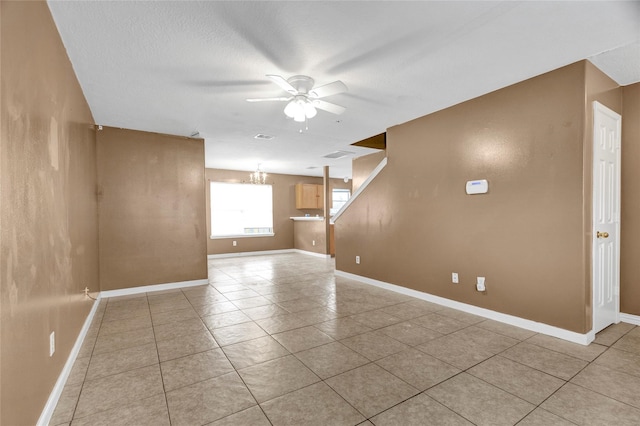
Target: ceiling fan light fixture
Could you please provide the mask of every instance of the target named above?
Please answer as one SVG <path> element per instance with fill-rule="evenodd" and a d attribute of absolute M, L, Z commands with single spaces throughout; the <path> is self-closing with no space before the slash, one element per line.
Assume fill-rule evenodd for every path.
<path fill-rule="evenodd" d="M 305 120 L 315 117 L 317 114 L 317 110 L 309 100 L 305 97 L 299 95 L 294 99 L 289 102 L 285 107 L 284 112 L 288 117 L 293 118 L 297 122 L 305 122 Z"/>
<path fill-rule="evenodd" d="M 294 116 L 294 121 L 296 122 L 300 122 L 302 123 L 306 121 L 306 115 L 305 117 L 304 113 L 299 113 L 301 114 L 296 114 L 295 118 Z"/>
<path fill-rule="evenodd" d="M 286 106 L 284 109 L 284 113 L 290 118 L 295 118 L 300 112 L 300 108 L 296 102 L 296 100 L 291 100 Z"/>
<path fill-rule="evenodd" d="M 286 97 L 250 98 L 246 100 L 250 102 L 269 101 L 283 101 L 287 102 L 284 112 L 287 117 L 292 118 L 295 122 L 304 123 L 317 115 L 317 110 L 320 109 L 335 114 L 342 114 L 346 108 L 320 99 L 329 96 L 345 92 L 348 90 L 347 86 L 342 82 L 338 80 L 318 87 L 314 87 L 314 80 L 310 77 L 302 75 L 297 75 L 286 79 L 277 75 L 266 75 L 282 89 L 292 96 Z"/>
<path fill-rule="evenodd" d="M 317 113 L 317 112 L 316 108 L 312 105 L 312 103 L 307 100 L 304 104 L 303 107 L 305 116 L 309 119 L 315 117 Z"/>

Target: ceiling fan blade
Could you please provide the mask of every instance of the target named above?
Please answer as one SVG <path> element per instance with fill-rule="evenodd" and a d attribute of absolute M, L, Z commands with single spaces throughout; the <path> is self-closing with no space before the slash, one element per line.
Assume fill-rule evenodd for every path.
<path fill-rule="evenodd" d="M 271 98 L 250 98 L 245 100 L 248 102 L 254 102 L 273 101 L 288 101 L 294 98 L 292 97 L 275 97 Z"/>
<path fill-rule="evenodd" d="M 348 88 L 342 81 L 338 80 L 337 81 L 313 88 L 308 94 L 313 98 L 321 98 L 341 93 L 348 91 Z"/>
<path fill-rule="evenodd" d="M 284 90 L 289 93 L 294 95 L 298 94 L 298 91 L 286 80 L 281 76 L 277 75 L 265 75 L 268 77 L 279 86 Z"/>
<path fill-rule="evenodd" d="M 312 102 L 313 106 L 319 109 L 338 115 L 343 113 L 343 112 L 347 109 L 343 107 L 335 104 L 320 100 L 313 100 Z"/>

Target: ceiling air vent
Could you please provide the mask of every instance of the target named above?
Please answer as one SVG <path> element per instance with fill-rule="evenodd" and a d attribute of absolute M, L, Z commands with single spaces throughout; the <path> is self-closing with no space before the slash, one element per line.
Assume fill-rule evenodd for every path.
<path fill-rule="evenodd" d="M 350 155 L 354 155 L 355 153 L 356 152 L 345 151 L 341 151 L 339 150 L 323 156 L 323 158 L 337 159 L 345 157 Z"/>
<path fill-rule="evenodd" d="M 254 136 L 255 139 L 262 140 L 270 140 L 274 139 L 274 136 L 263 134 L 258 134 Z"/>

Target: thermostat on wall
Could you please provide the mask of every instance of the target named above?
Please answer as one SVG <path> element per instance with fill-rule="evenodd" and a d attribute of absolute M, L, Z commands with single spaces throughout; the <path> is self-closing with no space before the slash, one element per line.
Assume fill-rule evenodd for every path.
<path fill-rule="evenodd" d="M 466 186 L 466 194 L 483 194 L 488 192 L 488 181 L 485 179 L 481 180 L 477 180 L 467 181 Z"/>

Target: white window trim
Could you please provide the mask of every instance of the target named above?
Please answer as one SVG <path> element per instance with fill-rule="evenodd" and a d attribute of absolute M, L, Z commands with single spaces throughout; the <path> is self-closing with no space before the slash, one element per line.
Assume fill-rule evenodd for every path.
<path fill-rule="evenodd" d="M 274 237 L 276 233 L 263 233 L 261 234 L 244 234 L 232 235 L 216 236 L 210 235 L 210 239 L 214 240 L 221 239 L 226 239 L 247 238 L 272 237 Z"/>

